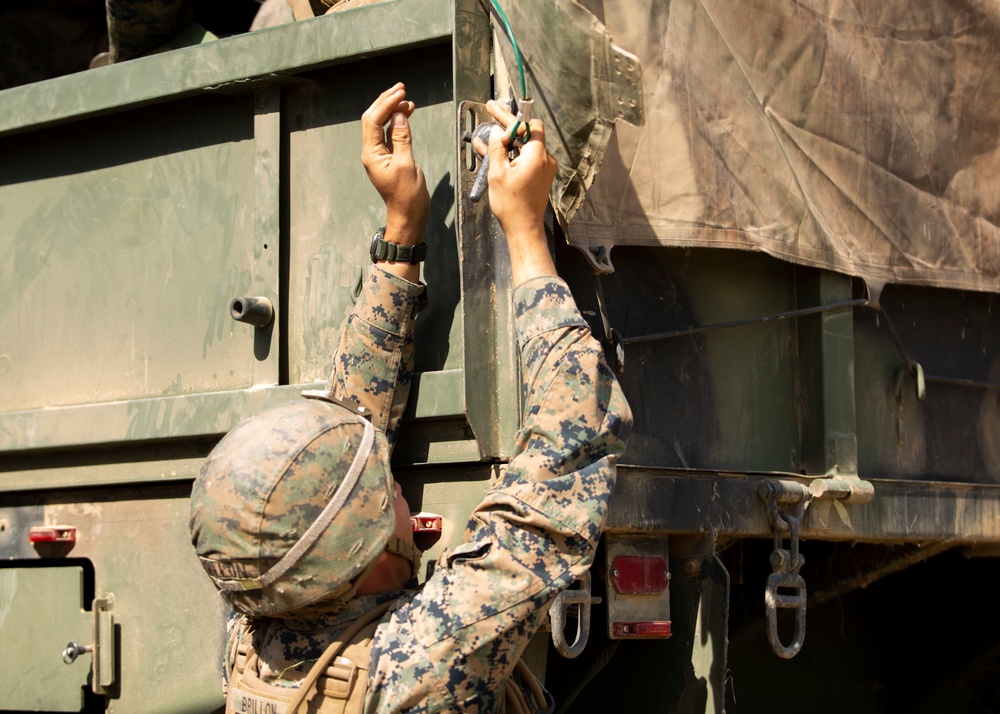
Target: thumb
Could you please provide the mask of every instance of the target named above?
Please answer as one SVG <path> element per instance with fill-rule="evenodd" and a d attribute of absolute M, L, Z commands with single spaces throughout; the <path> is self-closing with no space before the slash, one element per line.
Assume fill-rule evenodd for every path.
<path fill-rule="evenodd" d="M 401 153 L 412 157 L 412 141 L 410 129 L 407 117 L 401 112 L 396 112 L 392 116 L 391 138 L 393 149 L 393 153 Z"/>

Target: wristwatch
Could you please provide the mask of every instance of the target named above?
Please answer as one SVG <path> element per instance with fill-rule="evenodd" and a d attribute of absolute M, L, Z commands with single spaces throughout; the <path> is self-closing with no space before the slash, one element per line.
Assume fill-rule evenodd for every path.
<path fill-rule="evenodd" d="M 384 261 L 416 264 L 426 259 L 427 246 L 424 242 L 411 246 L 401 245 L 384 240 L 385 227 L 383 226 L 376 231 L 371 240 L 370 256 L 373 263 Z"/>

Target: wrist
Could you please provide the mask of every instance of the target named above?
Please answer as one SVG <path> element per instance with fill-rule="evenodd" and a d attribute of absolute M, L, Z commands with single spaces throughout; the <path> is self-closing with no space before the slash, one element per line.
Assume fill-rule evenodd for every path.
<path fill-rule="evenodd" d="M 399 212 L 388 207 L 385 228 L 385 240 L 402 245 L 414 245 L 422 241 L 427 218 L 427 211 L 407 212 Z"/>
<path fill-rule="evenodd" d="M 514 285 L 517 286 L 535 277 L 556 274 L 555 266 L 550 251 L 547 237 L 543 226 L 540 222 L 536 224 L 512 227 L 510 232 L 506 232 Z"/>
<path fill-rule="evenodd" d="M 423 238 L 424 228 L 423 222 L 416 228 L 413 223 L 399 220 L 393 220 L 389 218 L 386 223 L 385 229 L 384 240 L 401 245 L 415 245 L 421 242 Z"/>

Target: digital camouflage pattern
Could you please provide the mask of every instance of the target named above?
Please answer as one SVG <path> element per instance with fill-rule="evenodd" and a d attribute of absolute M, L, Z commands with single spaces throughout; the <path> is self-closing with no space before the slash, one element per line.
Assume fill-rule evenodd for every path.
<path fill-rule="evenodd" d="M 194 22 L 193 6 L 190 0 L 107 0 L 107 18 L 111 58 L 114 63 L 139 57 L 162 45 Z"/>
<path fill-rule="evenodd" d="M 326 386 L 337 398 L 351 400 L 369 409 L 372 414 L 372 423 L 385 434 L 391 448 L 395 443 L 411 386 L 414 357 L 413 337 L 416 315 L 426 304 L 424 285 L 415 285 L 373 266 L 358 301 L 343 327 L 338 348 L 333 359 L 331 376 Z"/>
<path fill-rule="evenodd" d="M 203 567 L 236 611 L 250 616 L 272 616 L 292 612 L 324 600 L 335 607 L 352 580 L 359 579 L 385 548 L 394 527 L 394 487 L 389 469 L 390 444 L 382 430 L 387 428 L 393 440 L 409 389 L 413 355 L 412 326 L 423 289 L 375 269 L 343 333 L 329 388 L 336 396 L 353 398 L 371 410 L 376 428 L 374 443 L 359 480 L 332 523 L 302 558 L 273 584 L 253 589 L 225 589 L 228 584 L 261 577 L 294 546 L 331 500 L 357 454 L 365 421 L 344 408 L 324 401 L 303 399 L 271 409 L 238 425 L 212 450 L 194 485 L 191 498 L 191 538 Z"/>
<path fill-rule="evenodd" d="M 365 426 L 362 419 L 343 407 L 318 400 L 301 400 L 268 410 L 240 424 L 212 450 L 194 484 L 191 499 L 191 535 L 201 564 L 228 602 L 240 613 L 256 616 L 278 615 L 341 594 L 385 548 L 394 526 L 394 490 L 388 466 L 389 452 L 383 435 L 377 433 L 369 452 L 360 451 Z M 344 504 L 338 507 L 331 525 L 322 530 L 317 540 L 274 583 L 256 583 L 292 549 L 335 497 L 359 450 L 365 466 Z"/>
<path fill-rule="evenodd" d="M 532 279 L 515 291 L 515 305 L 524 379 L 524 417 L 512 461 L 471 517 L 461 546 L 443 554 L 422 590 L 356 598 L 338 612 L 327 614 L 318 608 L 271 621 L 256 646 L 260 682 L 292 688 L 350 621 L 388 597 L 396 600 L 374 635 L 365 711 L 370 714 L 408 710 L 424 712 L 458 711 L 495 712 L 504 684 L 557 594 L 591 566 L 615 482 L 615 460 L 622 453 L 631 424 L 631 412 L 600 348 L 577 309 L 566 284 L 556 277 Z M 392 388 L 395 379 L 404 390 L 410 378 L 406 349 L 412 345 L 412 322 L 408 318 L 413 295 L 400 286 L 398 293 L 383 294 L 383 302 L 363 301 L 350 319 L 335 360 L 334 384 L 362 403 L 377 396 L 390 414 L 401 413 L 403 403 Z M 369 298 L 380 290 L 384 274 L 374 269 L 365 293 Z M 390 342 L 399 352 L 397 359 L 386 360 L 384 350 Z M 246 619 L 235 628 L 234 638 L 240 638 L 248 626 Z M 380 330 L 374 322 L 381 320 L 382 326 L 399 327 L 404 333 Z M 352 368 L 371 375 L 357 380 L 350 374 Z M 361 393 L 352 391 L 354 383 L 363 385 Z"/>

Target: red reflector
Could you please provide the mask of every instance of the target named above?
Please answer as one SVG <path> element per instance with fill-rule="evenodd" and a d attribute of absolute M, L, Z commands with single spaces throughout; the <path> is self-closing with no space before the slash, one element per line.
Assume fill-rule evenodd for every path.
<path fill-rule="evenodd" d="M 660 594 L 666 589 L 668 578 L 667 566 L 666 562 L 662 557 L 630 556 L 620 555 L 613 560 L 611 571 L 612 581 L 616 591 L 621 594 Z"/>
<path fill-rule="evenodd" d="M 436 533 L 440 534 L 442 530 L 442 516 L 433 514 L 423 512 L 411 517 L 411 528 L 414 533 Z"/>
<path fill-rule="evenodd" d="M 28 531 L 28 541 L 33 544 L 42 543 L 76 543 L 76 528 L 72 526 L 53 526 L 39 527 L 30 527 Z"/>
<path fill-rule="evenodd" d="M 620 638 L 637 637 L 662 637 L 666 638 L 671 636 L 671 621 L 644 621 L 640 622 L 613 622 L 613 633 L 615 637 Z"/>

